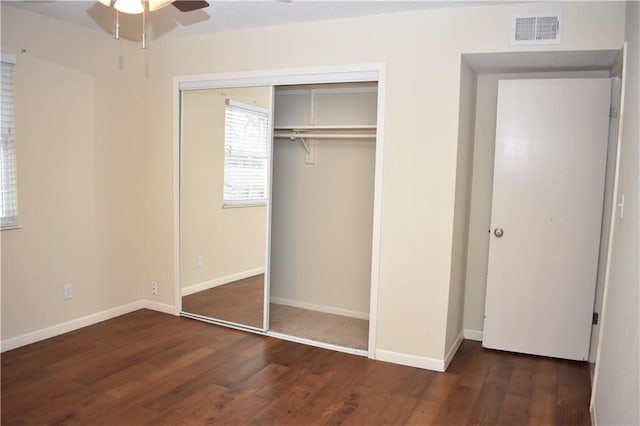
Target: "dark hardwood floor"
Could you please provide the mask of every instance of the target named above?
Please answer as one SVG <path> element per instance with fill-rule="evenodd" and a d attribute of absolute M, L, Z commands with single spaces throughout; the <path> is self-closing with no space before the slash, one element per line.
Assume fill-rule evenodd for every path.
<path fill-rule="evenodd" d="M 182 297 L 182 310 L 186 312 L 259 328 L 263 328 L 264 300 L 264 274 L 255 276 L 240 280 Z"/>
<path fill-rule="evenodd" d="M 146 310 L 140 310 L 130 314 L 2 354 L 1 425 L 43 424 L 110 425 L 220 425 L 253 424 L 298 425 L 319 424 L 383 425 L 477 424 L 590 425 L 588 410 L 590 388 L 587 364 L 485 350 L 477 342 L 465 341 L 445 374 L 371 360 L 361 357 L 302 345 Z"/>

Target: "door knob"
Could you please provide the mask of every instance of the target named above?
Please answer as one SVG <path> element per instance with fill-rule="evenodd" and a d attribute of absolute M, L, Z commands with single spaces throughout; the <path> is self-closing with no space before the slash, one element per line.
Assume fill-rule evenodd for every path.
<path fill-rule="evenodd" d="M 503 236 L 504 232 L 502 228 L 495 228 L 494 233 L 495 236 L 499 238 Z"/>

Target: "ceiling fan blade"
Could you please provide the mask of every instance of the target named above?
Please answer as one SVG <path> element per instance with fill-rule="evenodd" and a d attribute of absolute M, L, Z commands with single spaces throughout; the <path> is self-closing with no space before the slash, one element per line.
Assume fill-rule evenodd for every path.
<path fill-rule="evenodd" d="M 200 9 L 205 8 L 209 6 L 209 2 L 202 0 L 176 0 L 171 4 L 183 12 L 187 12 Z"/>

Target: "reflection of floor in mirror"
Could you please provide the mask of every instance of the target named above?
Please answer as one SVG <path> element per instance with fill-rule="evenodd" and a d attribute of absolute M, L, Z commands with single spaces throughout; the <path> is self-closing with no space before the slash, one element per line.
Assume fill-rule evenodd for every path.
<path fill-rule="evenodd" d="M 189 295 L 182 298 L 182 311 L 203 316 L 261 328 L 263 324 L 264 286 L 264 275 L 261 274 Z"/>
<path fill-rule="evenodd" d="M 269 329 L 279 333 L 352 348 L 367 350 L 368 346 L 368 335 L 369 321 L 355 318 L 331 314 L 283 305 L 270 303 L 270 320 Z"/>

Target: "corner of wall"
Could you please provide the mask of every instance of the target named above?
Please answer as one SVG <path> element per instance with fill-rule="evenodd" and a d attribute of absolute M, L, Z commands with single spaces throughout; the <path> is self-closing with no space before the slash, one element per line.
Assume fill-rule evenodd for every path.
<path fill-rule="evenodd" d="M 460 58 L 460 78 L 456 174 L 454 220 L 452 240 L 451 265 L 447 319 L 447 327 L 445 343 L 445 350 L 455 347 L 459 337 L 463 334 L 465 284 L 469 233 L 470 207 L 473 165 L 473 161 L 477 76 L 465 59 L 463 54 Z"/>

